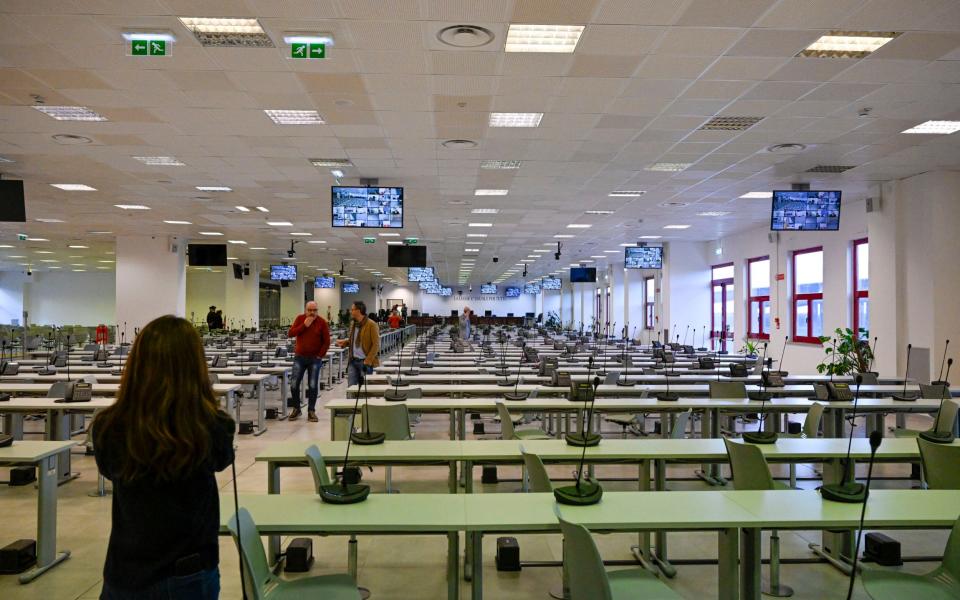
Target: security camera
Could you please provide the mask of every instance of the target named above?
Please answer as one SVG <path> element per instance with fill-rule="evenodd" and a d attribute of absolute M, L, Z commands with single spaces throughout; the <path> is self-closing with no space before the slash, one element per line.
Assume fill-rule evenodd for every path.
<path fill-rule="evenodd" d="M 27 277 L 28 276 L 32 276 L 32 271 L 29 267 L 26 272 Z"/>
<path fill-rule="evenodd" d="M 561 256 L 562 243 L 558 242 L 557 243 L 557 250 L 554 254 L 555 260 L 559 261 Z"/>
<path fill-rule="evenodd" d="M 493 257 L 492 260 L 492 262 L 496 263 L 499 262 L 499 258 L 497 257 Z"/>

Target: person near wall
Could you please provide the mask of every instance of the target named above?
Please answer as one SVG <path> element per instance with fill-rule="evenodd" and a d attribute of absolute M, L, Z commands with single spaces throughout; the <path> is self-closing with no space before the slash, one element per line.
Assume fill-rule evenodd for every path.
<path fill-rule="evenodd" d="M 465 340 L 469 339 L 471 335 L 471 318 L 472 312 L 469 307 L 464 307 L 460 320 L 461 338 Z"/>
<path fill-rule="evenodd" d="M 206 316 L 206 322 L 209 330 L 213 330 L 216 329 L 217 317 L 216 306 L 212 304 L 209 308 L 209 311 Z"/>
<path fill-rule="evenodd" d="M 353 386 L 361 382 L 365 374 L 372 373 L 374 368 L 379 366 L 379 329 L 376 323 L 368 317 L 365 304 L 361 301 L 355 301 L 351 306 L 350 313 L 351 321 L 347 339 L 337 340 L 337 346 L 348 348 L 348 385 Z"/>
<path fill-rule="evenodd" d="M 399 313 L 395 308 L 391 313 L 387 320 L 389 325 L 390 329 L 396 329 L 400 328 L 401 322 L 401 318 Z"/>
<path fill-rule="evenodd" d="M 219 489 L 215 475 L 234 461 L 234 420 L 219 409 L 208 375 L 201 338 L 189 321 L 168 314 L 149 323 L 139 332 L 131 348 L 115 403 L 96 414 L 91 427 L 98 471 L 113 482 L 111 530 L 104 568 L 101 600 L 180 598 L 213 600 L 219 597 Z"/>
<path fill-rule="evenodd" d="M 320 374 L 323 360 L 330 346 L 330 335 L 328 323 L 318 315 L 318 306 L 315 301 L 306 302 L 304 313 L 297 316 L 288 332 L 288 337 L 296 337 L 294 364 L 290 381 L 291 395 L 287 405 L 293 408 L 288 420 L 295 420 L 301 416 L 301 403 L 300 388 L 303 377 L 307 373 L 308 421 L 317 423 L 316 406 Z"/>

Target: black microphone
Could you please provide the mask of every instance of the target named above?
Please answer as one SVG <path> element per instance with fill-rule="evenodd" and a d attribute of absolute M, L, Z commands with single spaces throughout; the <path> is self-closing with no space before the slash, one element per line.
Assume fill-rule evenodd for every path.
<path fill-rule="evenodd" d="M 763 370 L 763 366 L 761 366 L 761 375 L 759 387 L 759 392 L 752 392 L 748 394 L 748 398 L 752 400 L 760 400 L 764 401 L 768 400 L 772 397 L 770 393 L 764 391 L 763 379 L 762 374 Z M 761 365 L 765 365 L 766 361 L 768 346 L 768 342 L 763 343 L 763 354 L 761 358 Z"/>
<path fill-rule="evenodd" d="M 362 372 L 363 366 L 360 366 L 361 370 L 357 384 L 357 401 L 355 405 L 354 415 L 356 415 L 356 406 L 359 402 L 361 387 L 363 384 L 363 391 L 365 411 L 364 422 L 364 431 L 360 432 L 355 432 L 351 431 L 351 440 L 360 445 L 375 445 L 385 442 L 385 433 L 381 432 L 371 432 L 370 427 L 368 394 L 366 374 Z M 346 466 L 346 460 L 344 464 Z"/>
<path fill-rule="evenodd" d="M 912 344 L 908 344 L 907 347 L 906 366 L 904 376 L 904 381 L 903 390 L 901 395 L 892 395 L 892 399 L 896 401 L 914 401 L 917 399 L 912 396 L 907 397 L 907 391 L 909 368 L 911 351 L 912 349 Z"/>
<path fill-rule="evenodd" d="M 587 434 L 586 429 L 592 421 L 593 407 L 596 397 L 596 391 L 600 383 L 600 377 L 594 377 L 592 381 L 593 393 L 587 419 L 583 432 L 579 437 L 582 443 L 577 443 L 577 434 L 568 434 L 566 438 L 568 444 L 581 446 L 582 450 L 578 468 L 576 481 L 574 486 L 558 487 L 554 489 L 554 495 L 557 502 L 569 505 L 589 505 L 596 504 L 602 498 L 603 490 L 599 483 L 595 479 L 585 482 L 582 479 L 586 448 L 600 443 L 600 434 Z"/>
<path fill-rule="evenodd" d="M 516 380 L 513 392 L 508 392 L 504 394 L 504 398 L 509 401 L 524 401 L 530 394 L 526 392 L 520 393 L 518 390 L 523 356 L 525 355 L 525 341 L 520 341 L 521 355 L 521 359 L 518 363 L 517 369 Z"/>
<path fill-rule="evenodd" d="M 949 383 L 938 381 L 935 385 L 941 386 L 941 400 L 935 420 L 933 429 L 929 431 L 924 431 L 919 434 L 919 437 L 929 442 L 943 444 L 951 444 L 956 439 L 952 432 L 952 423 L 946 424 L 946 431 L 940 431 L 940 420 L 943 406 L 949 397 Z M 953 362 L 951 357 L 947 362 L 947 378 L 949 378 L 949 372 Z"/>
<path fill-rule="evenodd" d="M 393 390 L 387 389 L 384 393 L 385 400 L 390 401 L 405 401 L 407 398 L 407 394 L 399 392 L 399 386 L 408 386 L 409 382 L 402 380 L 401 375 L 403 352 L 403 338 L 401 332 L 399 344 L 400 346 L 399 350 L 397 376 Z"/>
<path fill-rule="evenodd" d="M 876 335 L 874 339 L 874 344 L 870 354 L 870 361 L 868 365 L 868 370 L 872 372 L 872 366 L 874 362 L 876 355 L 876 349 L 878 341 L 878 337 Z"/>
<path fill-rule="evenodd" d="M 239 522 L 239 506 L 235 457 L 231 464 L 232 472 L 233 495 L 235 506 L 235 517 L 237 520 L 237 543 L 239 558 L 239 567 L 242 595 L 242 600 L 248 600 L 246 585 L 244 581 L 244 555 L 242 547 L 241 530 Z"/>
<path fill-rule="evenodd" d="M 947 373 L 947 379 L 942 378 L 944 366 L 944 362 L 946 359 L 947 351 L 950 341 L 951 340 L 947 339 L 945 345 L 945 347 L 939 375 L 937 380 L 931 383 L 933 385 L 945 385 L 949 388 L 948 378 L 949 380 L 949 367 Z"/>
<path fill-rule="evenodd" d="M 771 444 L 776 442 L 778 438 L 778 433 L 763 431 L 763 425 L 765 421 L 765 403 L 772 398 L 772 394 L 763 391 L 763 380 L 761 376 L 760 392 L 748 394 L 748 397 L 752 400 L 761 400 L 761 408 L 758 419 L 758 427 L 756 432 L 744 432 L 742 436 L 745 442 L 757 444 Z M 768 343 L 764 343 L 764 359 L 765 361 Z"/>
<path fill-rule="evenodd" d="M 626 339 L 624 341 L 621 359 L 621 363 L 624 369 L 622 378 L 618 378 L 616 384 L 621 387 L 632 387 L 636 383 L 628 380 L 629 372 L 629 367 L 631 360 L 628 356 L 628 346 L 631 342 Z M 624 338 L 627 338 L 628 326 L 624 325 Z M 633 331 L 636 332 L 636 326 Z"/>
<path fill-rule="evenodd" d="M 848 448 L 843 465 L 844 472 L 840 483 L 823 485 L 820 489 L 821 496 L 827 500 L 846 503 L 860 503 L 866 500 L 866 486 L 856 482 L 854 468 L 850 461 L 850 455 L 855 426 L 856 413 L 863 376 L 859 374 L 855 376 L 856 387 L 850 431 L 848 441 Z"/>
<path fill-rule="evenodd" d="M 687 345 L 686 344 L 687 337 L 690 327 L 689 323 L 686 327 L 683 339 L 683 345 Z"/>
<path fill-rule="evenodd" d="M 334 483 L 319 486 L 319 494 L 322 501 L 331 504 L 351 504 L 363 501 L 367 498 L 370 492 L 370 486 L 362 484 L 348 484 L 346 478 L 351 441 L 362 444 L 366 436 L 378 434 L 354 432 L 351 419 L 351 431 L 347 438 L 347 445 L 344 457 L 340 484 Z M 354 409 L 353 419 L 356 415 L 360 397 L 360 387 L 365 378 L 361 371 L 357 384 L 357 391 Z M 385 437 L 382 433 L 378 435 Z"/>
<path fill-rule="evenodd" d="M 789 336 L 785 336 L 784 345 L 782 350 L 780 359 L 778 362 L 778 366 L 777 373 L 782 377 L 786 377 L 789 373 L 783 369 L 783 361 L 785 356 L 785 352 L 789 341 Z"/>
<path fill-rule="evenodd" d="M 875 430 L 869 434 L 869 440 L 871 451 L 870 460 L 869 460 L 864 499 L 858 527 L 852 566 L 850 573 L 850 579 L 846 599 L 851 600 L 857 569 L 857 563 L 865 517 L 866 504 L 866 500 L 869 494 L 869 489 L 872 477 L 872 471 L 876 452 L 882 441 L 882 436 L 880 432 Z"/>

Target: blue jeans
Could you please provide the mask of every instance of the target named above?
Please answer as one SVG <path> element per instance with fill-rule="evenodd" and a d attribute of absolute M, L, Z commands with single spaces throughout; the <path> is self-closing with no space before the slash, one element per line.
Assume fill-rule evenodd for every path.
<path fill-rule="evenodd" d="M 173 576 L 163 580 L 147 589 L 134 591 L 121 590 L 109 585 L 105 580 L 99 600 L 218 600 L 220 591 L 220 576 L 218 567 L 185 576 Z"/>
<path fill-rule="evenodd" d="M 364 365 L 363 360 L 364 359 L 354 358 L 349 361 L 347 370 L 348 380 L 348 386 L 356 386 L 361 380 L 361 374 L 369 374 L 373 373 L 373 368 L 369 366 Z"/>
<path fill-rule="evenodd" d="M 294 362 L 290 384 L 291 388 L 291 397 L 288 402 L 288 406 L 299 408 L 301 401 L 300 387 L 304 374 L 307 374 L 307 389 L 308 411 L 315 411 L 316 403 L 318 394 L 319 378 L 323 359 L 319 358 L 300 356 L 298 355 L 294 357 Z"/>

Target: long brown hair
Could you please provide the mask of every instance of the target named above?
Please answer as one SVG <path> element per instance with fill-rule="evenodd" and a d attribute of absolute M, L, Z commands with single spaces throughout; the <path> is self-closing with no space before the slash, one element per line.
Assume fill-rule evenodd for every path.
<path fill-rule="evenodd" d="M 201 340 L 193 325 L 185 319 L 167 315 L 153 320 L 139 332 L 129 353 L 115 404 L 99 413 L 92 425 L 95 448 L 108 438 L 119 441 L 116 476 L 125 481 L 133 481 L 148 474 L 160 480 L 172 480 L 202 464 L 208 457 L 211 446 L 211 427 L 216 417 L 218 405 L 209 378 Z"/>

